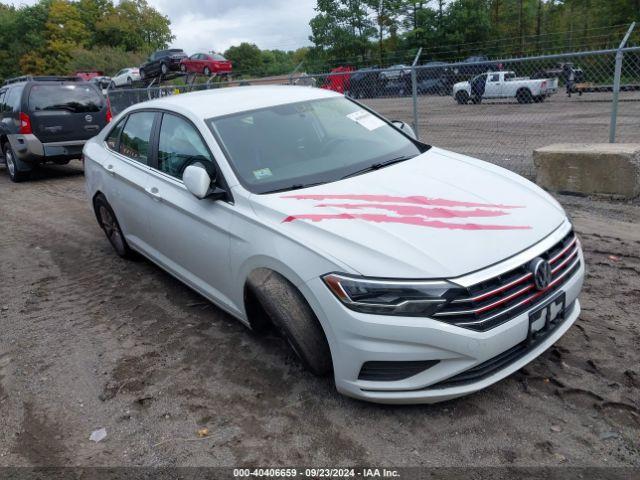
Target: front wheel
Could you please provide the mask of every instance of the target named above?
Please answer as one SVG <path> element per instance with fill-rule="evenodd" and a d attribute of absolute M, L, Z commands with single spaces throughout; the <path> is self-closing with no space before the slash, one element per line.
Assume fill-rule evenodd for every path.
<path fill-rule="evenodd" d="M 186 65 L 184 64 L 180 64 L 180 69 L 182 73 L 186 73 L 187 69 L 186 70 Z"/>
<path fill-rule="evenodd" d="M 167 74 L 169 70 L 167 65 L 164 63 L 162 63 L 160 67 L 161 74 L 163 75 L 163 76 Z"/>
<path fill-rule="evenodd" d="M 469 95 L 467 92 L 463 90 L 456 93 L 455 100 L 456 98 L 457 103 L 462 105 L 462 104 L 466 105 L 468 103 L 469 99 Z"/>
<path fill-rule="evenodd" d="M 18 183 L 29 179 L 31 172 L 30 170 L 19 170 L 19 165 L 22 163 L 18 160 L 17 160 L 9 143 L 7 142 L 4 146 L 4 151 L 7 170 L 11 181 Z"/>
<path fill-rule="evenodd" d="M 132 86 L 132 84 L 133 82 L 131 77 L 128 77 L 127 80 L 127 84 L 128 86 Z"/>
<path fill-rule="evenodd" d="M 253 292 L 275 326 L 280 331 L 295 353 L 301 360 L 307 369 L 316 375 L 320 376 L 328 374 L 332 367 L 331 355 L 328 343 L 323 330 L 313 311 L 297 288 L 285 278 L 277 273 L 269 270 L 263 270 L 253 276 L 250 286 Z"/>
<path fill-rule="evenodd" d="M 144 70 L 145 69 L 139 69 L 139 75 L 141 80 L 144 80 L 146 78 L 146 74 Z"/>
<path fill-rule="evenodd" d="M 94 209 L 99 225 L 103 230 L 109 241 L 116 252 L 120 257 L 130 259 L 134 258 L 134 253 L 129 247 L 123 234 L 114 212 L 104 196 L 100 194 L 94 199 Z"/>

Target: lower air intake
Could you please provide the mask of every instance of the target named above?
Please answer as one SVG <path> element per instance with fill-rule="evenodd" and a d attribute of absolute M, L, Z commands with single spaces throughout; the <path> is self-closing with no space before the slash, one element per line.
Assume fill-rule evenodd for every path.
<path fill-rule="evenodd" d="M 438 360 L 429 360 L 425 361 L 373 361 L 365 362 L 362 367 L 358 377 L 359 380 L 374 381 L 394 381 L 406 379 L 432 367 L 440 361 Z"/>

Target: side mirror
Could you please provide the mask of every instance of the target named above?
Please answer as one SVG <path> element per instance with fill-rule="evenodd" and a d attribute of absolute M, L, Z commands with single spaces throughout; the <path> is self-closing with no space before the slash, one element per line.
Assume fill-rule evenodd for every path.
<path fill-rule="evenodd" d="M 417 140 L 417 137 L 412 127 L 408 124 L 402 121 L 396 120 L 395 120 L 391 122 L 394 126 L 415 140 Z"/>
<path fill-rule="evenodd" d="M 184 171 L 183 176 L 183 181 L 187 189 L 196 197 L 200 199 L 207 197 L 210 191 L 212 180 L 205 168 L 200 165 L 188 165 Z"/>

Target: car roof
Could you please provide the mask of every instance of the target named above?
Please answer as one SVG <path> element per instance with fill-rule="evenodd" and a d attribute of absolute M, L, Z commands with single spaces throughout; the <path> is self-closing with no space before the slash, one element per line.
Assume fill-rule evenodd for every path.
<path fill-rule="evenodd" d="M 193 92 L 165 97 L 134 105 L 139 108 L 162 108 L 179 112 L 191 112 L 197 117 L 205 119 L 268 107 L 317 99 L 342 97 L 342 95 L 329 90 L 310 87 L 296 86 L 283 86 L 272 85 L 268 86 L 255 86 L 229 87 Z"/>

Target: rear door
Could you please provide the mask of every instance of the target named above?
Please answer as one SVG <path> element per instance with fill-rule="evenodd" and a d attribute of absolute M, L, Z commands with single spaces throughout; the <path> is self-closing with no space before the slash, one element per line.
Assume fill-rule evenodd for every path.
<path fill-rule="evenodd" d="M 87 82 L 60 83 L 56 82 L 39 82 L 31 85 L 27 97 L 28 114 L 30 118 L 34 135 L 43 143 L 58 142 L 67 142 L 90 139 L 98 133 L 106 124 L 107 105 L 105 99 L 95 86 Z"/>
<path fill-rule="evenodd" d="M 107 136 L 105 144 L 108 155 L 104 160 L 100 162 L 105 174 L 109 179 L 105 184 L 105 194 L 114 211 L 128 242 L 138 249 L 144 252 L 148 251 L 148 227 L 147 216 L 153 202 L 147 192 L 149 177 L 149 169 L 148 164 L 153 154 L 151 139 L 152 133 L 156 119 L 156 111 L 138 111 L 130 114 L 116 125 Z"/>

